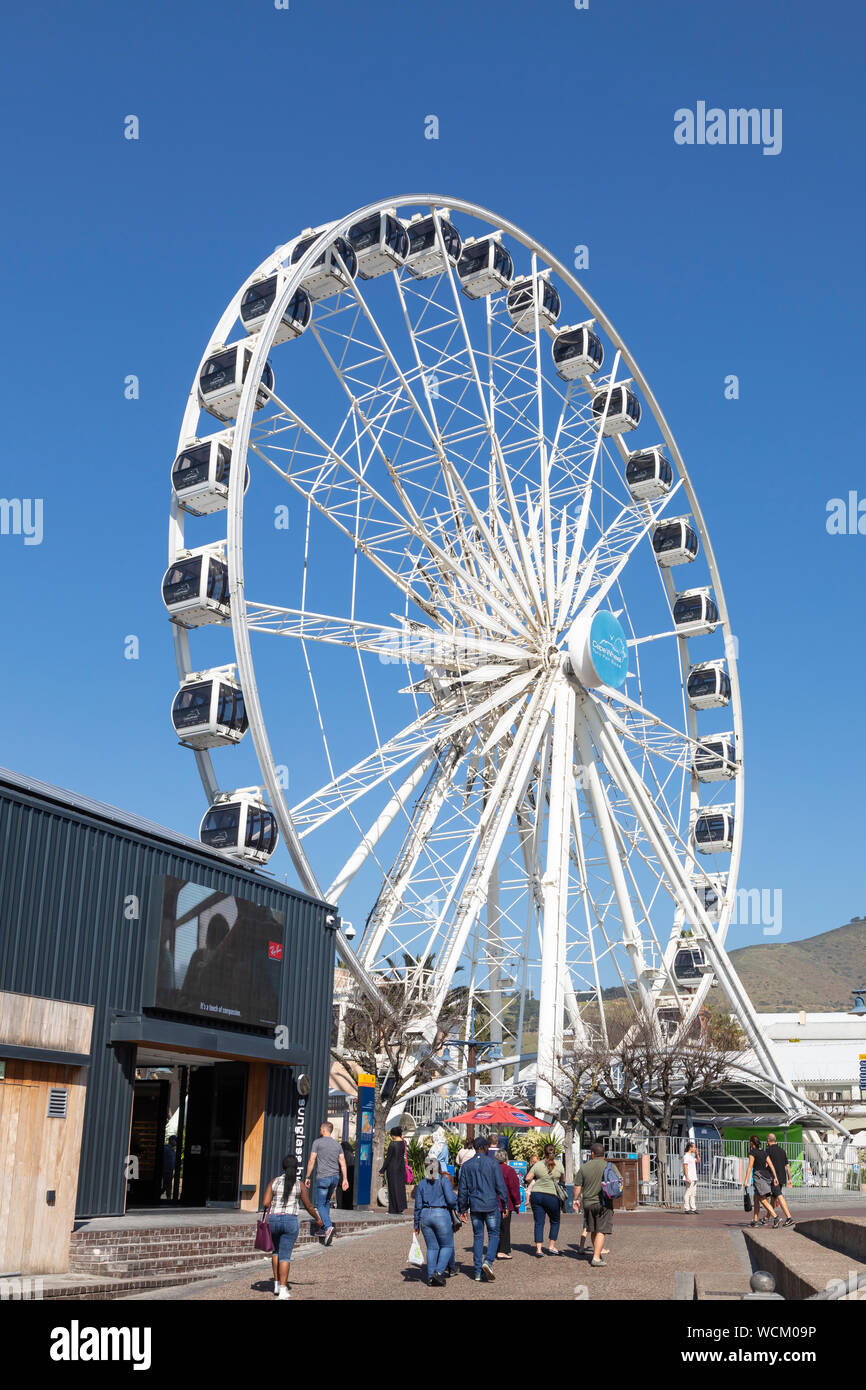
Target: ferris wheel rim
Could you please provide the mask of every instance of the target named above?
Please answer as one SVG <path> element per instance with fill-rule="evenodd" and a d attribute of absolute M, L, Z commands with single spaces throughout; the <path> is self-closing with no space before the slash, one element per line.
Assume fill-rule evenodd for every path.
<path fill-rule="evenodd" d="M 729 640 L 730 622 L 718 568 L 708 530 L 679 447 L 655 397 L 638 364 L 609 319 L 569 269 L 543 245 L 507 219 L 478 204 L 447 195 L 415 194 L 377 200 L 317 229 L 320 236 L 342 236 L 354 222 L 388 208 L 447 206 L 485 223 L 507 235 L 542 260 L 581 300 L 618 350 L 657 423 L 679 473 L 703 547 L 725 640 L 735 737 L 738 751 L 735 799 L 734 839 L 727 876 L 728 885 L 721 917 L 713 929 L 717 940 L 723 944 L 732 911 L 742 846 L 744 789 L 742 719 L 736 653 Z M 259 697 L 249 641 L 243 575 L 243 469 L 233 469 L 229 479 L 227 556 L 231 597 L 231 622 L 240 680 L 250 712 L 250 731 L 272 807 L 291 852 L 290 809 L 273 775 L 274 761 Z M 245 458 L 249 444 L 255 394 L 283 309 L 319 251 L 315 242 L 292 267 L 251 347 L 253 353 L 233 428 Z M 244 282 L 222 315 L 201 359 L 199 371 L 217 342 L 222 342 L 238 316 L 238 308 L 245 289 L 259 275 L 278 268 L 297 237 L 276 248 Z M 191 435 L 200 411 L 197 395 L 197 371 L 184 418 L 178 448 Z M 183 680 L 192 668 L 186 631 L 175 627 L 175 642 L 179 674 Z M 218 785 L 209 751 L 200 749 L 195 756 L 208 797 Z M 177 556 L 177 526 L 182 532 L 183 518 L 174 498 L 169 562 Z M 296 866 L 307 890 L 322 894 L 305 854 L 306 872 Z M 687 638 L 677 635 L 680 665 L 683 672 L 689 667 Z M 690 735 L 697 737 L 695 712 L 686 704 Z M 700 801 L 692 779 L 691 803 Z M 699 992 L 701 1003 L 710 983 L 708 979 Z M 356 954 L 346 945 L 347 958 Z M 695 1001 L 691 1013 L 700 1005 Z"/>

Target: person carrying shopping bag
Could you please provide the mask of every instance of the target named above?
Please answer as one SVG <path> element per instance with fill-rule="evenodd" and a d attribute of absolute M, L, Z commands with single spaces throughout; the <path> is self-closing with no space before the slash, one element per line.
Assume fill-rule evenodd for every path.
<path fill-rule="evenodd" d="M 427 1286 L 442 1287 L 455 1262 L 454 1235 L 454 1221 L 460 1224 L 456 1214 L 457 1198 L 451 1183 L 442 1177 L 439 1159 L 428 1157 L 425 1166 L 425 1177 L 417 1184 L 414 1207 L 414 1233 L 423 1235 L 427 1254 Z"/>
<path fill-rule="evenodd" d="M 281 1300 L 289 1299 L 288 1277 L 291 1254 L 299 1232 L 298 1205 L 302 1204 L 314 1222 L 321 1228 L 324 1224 L 321 1216 L 314 1206 L 304 1183 L 299 1181 L 299 1166 L 297 1156 L 288 1153 L 283 1160 L 283 1171 L 268 1184 L 263 1200 L 265 1218 L 268 1222 L 274 1247 L 272 1258 L 274 1281 L 274 1293 Z"/>

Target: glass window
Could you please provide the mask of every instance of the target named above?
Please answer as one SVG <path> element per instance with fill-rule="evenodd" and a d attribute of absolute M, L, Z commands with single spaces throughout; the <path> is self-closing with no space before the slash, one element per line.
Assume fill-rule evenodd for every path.
<path fill-rule="evenodd" d="M 700 620 L 703 610 L 700 596 L 685 598 L 677 598 L 674 607 L 674 622 L 678 624 Z"/>
<path fill-rule="evenodd" d="M 510 280 L 513 273 L 513 262 L 511 257 L 507 250 L 498 243 L 494 243 L 494 254 L 493 263 L 494 269 L 498 271 L 505 280 Z"/>
<path fill-rule="evenodd" d="M 218 603 L 226 603 L 228 599 L 228 585 L 227 566 L 221 561 L 213 557 L 208 557 L 207 596 Z"/>
<path fill-rule="evenodd" d="M 464 248 L 461 257 L 458 269 L 461 276 L 469 276 L 487 268 L 490 254 L 490 241 L 486 240 Z"/>
<path fill-rule="evenodd" d="M 231 460 L 231 449 L 222 444 L 217 447 L 217 456 L 215 470 L 215 481 L 222 483 L 227 484 L 229 479 Z"/>
<path fill-rule="evenodd" d="M 431 249 L 435 244 L 435 227 L 431 217 L 418 223 L 410 224 L 408 231 L 410 252 L 414 254 Z"/>
<path fill-rule="evenodd" d="M 246 846 L 257 849 L 260 847 L 261 833 L 261 813 L 257 807 L 250 805 L 247 809 L 247 816 L 245 840 Z"/>
<path fill-rule="evenodd" d="M 163 582 L 163 595 L 166 603 L 179 602 L 188 599 L 198 597 L 200 590 L 202 556 L 194 556 L 171 567 Z"/>
<path fill-rule="evenodd" d="M 184 687 L 176 696 L 172 710 L 172 721 L 177 730 L 186 729 L 208 723 L 210 716 L 210 706 L 212 686 L 209 681 L 191 686 Z"/>
<path fill-rule="evenodd" d="M 274 303 L 277 283 L 276 275 L 249 287 L 246 291 L 241 302 L 241 317 L 246 321 L 265 315 Z"/>
<path fill-rule="evenodd" d="M 375 214 L 355 224 L 348 232 L 348 239 L 357 254 L 379 245 L 381 230 L 381 220 L 379 215 Z"/>
<path fill-rule="evenodd" d="M 318 240 L 318 234 L 301 240 L 296 245 L 291 256 L 291 263 L 293 264 L 298 262 L 306 251 Z M 323 250 L 321 257 L 313 264 L 320 264 L 325 254 Z"/>
<path fill-rule="evenodd" d="M 199 380 L 200 387 L 204 393 L 209 394 L 222 389 L 226 386 L 234 384 L 236 378 L 237 362 L 236 348 L 230 348 L 209 358 L 202 368 Z"/>
<path fill-rule="evenodd" d="M 451 258 L 455 260 L 459 257 L 461 249 L 461 239 L 455 227 L 449 222 L 441 222 L 440 225 L 444 245 L 447 253 Z"/>
<path fill-rule="evenodd" d="M 176 492 L 208 480 L 210 453 L 210 444 L 203 444 L 182 453 L 175 461 L 172 471 L 172 482 Z"/>
<path fill-rule="evenodd" d="M 311 313 L 311 302 L 307 293 L 300 287 L 291 298 L 283 316 L 284 321 L 293 324 L 298 324 L 306 327 L 310 319 Z"/>
<path fill-rule="evenodd" d="M 348 241 L 341 237 L 337 237 L 333 244 L 333 249 L 339 256 L 343 262 L 348 273 L 352 278 L 357 274 L 357 258 L 354 248 Z"/>
<path fill-rule="evenodd" d="M 212 809 L 205 815 L 200 834 L 202 842 L 213 847 L 222 848 L 237 846 L 240 817 L 240 803 L 229 803 Z"/>

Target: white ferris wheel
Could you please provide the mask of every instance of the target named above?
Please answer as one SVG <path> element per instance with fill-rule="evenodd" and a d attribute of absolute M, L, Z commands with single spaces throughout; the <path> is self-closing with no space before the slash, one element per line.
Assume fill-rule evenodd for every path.
<path fill-rule="evenodd" d="M 169 564 L 162 591 L 174 628 L 180 686 L 171 713 L 180 742 L 193 749 L 208 802 L 200 838 L 231 855 L 263 864 L 281 835 L 303 888 L 333 903 L 358 925 L 352 941 L 338 932 L 339 953 L 366 992 L 401 986 L 427 1039 L 451 991 L 462 987 L 468 1032 L 484 1032 L 500 1062 L 493 1082 L 516 1079 L 527 1034 L 537 1034 L 538 1109 L 551 1109 L 550 1079 L 566 1033 L 606 1037 L 612 999 L 674 1031 L 690 1026 L 716 979 L 725 986 L 766 1078 L 786 1084 L 723 948 L 737 882 L 743 822 L 743 738 L 736 661 L 721 581 L 696 494 L 673 435 L 642 372 L 612 325 L 569 269 L 519 228 L 470 202 L 422 194 L 377 202 L 280 245 L 243 283 L 218 321 L 192 383 L 173 466 Z"/>

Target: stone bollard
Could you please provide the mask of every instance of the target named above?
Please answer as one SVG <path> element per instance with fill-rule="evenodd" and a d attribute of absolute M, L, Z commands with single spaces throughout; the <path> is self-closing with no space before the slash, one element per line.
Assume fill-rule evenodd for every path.
<path fill-rule="evenodd" d="M 754 1272 L 750 1279 L 750 1292 L 742 1296 L 742 1301 L 752 1300 L 757 1301 L 775 1300 L 785 1301 L 783 1296 L 775 1291 L 775 1280 L 773 1275 L 766 1271 L 760 1270 Z"/>

